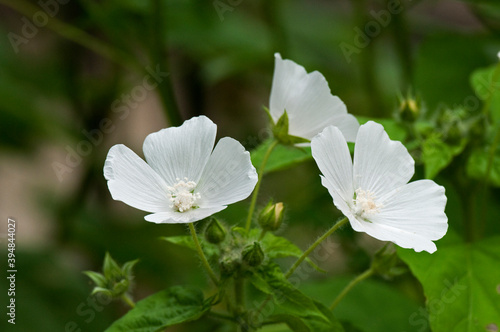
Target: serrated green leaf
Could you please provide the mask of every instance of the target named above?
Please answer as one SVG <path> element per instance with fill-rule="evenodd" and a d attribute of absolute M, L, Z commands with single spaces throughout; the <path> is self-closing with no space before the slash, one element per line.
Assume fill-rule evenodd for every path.
<path fill-rule="evenodd" d="M 269 317 L 270 320 L 276 322 L 282 322 L 286 323 L 291 330 L 295 332 L 340 332 L 344 331 L 343 327 L 339 322 L 328 309 L 324 305 L 320 303 L 315 301 L 314 303 L 319 311 L 323 313 L 328 320 L 324 321 L 323 317 L 319 317 L 316 315 L 307 315 L 303 317 L 299 317 L 295 315 L 285 314 L 279 314 Z"/>
<path fill-rule="evenodd" d="M 190 235 L 184 235 L 180 236 L 160 237 L 160 239 L 189 249 L 196 251 L 196 248 L 193 240 Z M 199 241 L 205 253 L 209 257 L 211 257 L 219 254 L 219 250 L 217 246 L 209 243 L 202 238 L 199 238 Z"/>
<path fill-rule="evenodd" d="M 482 68 L 473 72 L 471 76 L 471 84 L 477 96 L 486 103 L 492 119 L 496 122 L 500 120 L 500 63 L 486 68 Z"/>
<path fill-rule="evenodd" d="M 137 305 L 109 327 L 105 332 L 155 332 L 164 330 L 166 327 L 198 319 L 206 312 L 210 309 L 211 305 L 210 301 L 204 299 L 202 291 L 194 287 L 180 286 L 175 286 L 152 295 L 138 302 Z"/>
<path fill-rule="evenodd" d="M 466 243 L 459 237 L 453 233 L 448 232 L 445 238 L 437 243 L 438 250 L 434 254 L 422 253 L 415 253 L 414 251 L 398 248 L 398 254 L 409 266 L 412 272 L 422 284 L 427 300 L 428 319 L 434 332 L 465 332 L 488 331 L 487 327 L 500 326 L 500 264 L 500 236 L 496 236 L 473 243 Z M 427 319 L 420 313 L 415 313 L 411 319 L 415 321 Z"/>
<path fill-rule="evenodd" d="M 500 149 L 496 150 L 493 156 L 490 156 L 490 148 L 488 147 L 482 149 L 478 149 L 472 152 L 468 160 L 467 165 L 467 172 L 470 177 L 476 179 L 482 180 L 486 180 L 486 176 L 488 176 L 487 182 L 495 186 L 500 186 Z M 490 168 L 488 171 L 488 165 L 490 162 L 490 158 L 492 158 Z"/>
<path fill-rule="evenodd" d="M 196 250 L 196 248 L 193 240 L 191 236 L 183 235 L 182 236 L 178 236 L 160 237 L 160 239 L 180 246 L 188 248 L 194 250 Z"/>
<path fill-rule="evenodd" d="M 284 278 L 282 271 L 276 264 L 271 263 L 256 270 L 250 278 L 250 282 L 258 289 L 267 294 L 272 296 L 275 304 L 270 319 L 273 320 L 279 317 L 283 320 L 277 320 L 277 322 L 286 322 L 295 331 L 343 331 L 340 324 L 326 308 L 305 295 Z M 300 323 L 296 320 L 290 318 L 295 317 L 300 319 Z"/>
<path fill-rule="evenodd" d="M 265 252 L 267 257 L 272 259 L 276 258 L 291 257 L 295 257 L 300 258 L 304 252 L 294 244 L 285 238 L 277 236 L 270 232 L 267 232 L 265 236 L 262 238 L 261 243 Z M 306 262 L 319 272 L 326 272 L 319 267 L 310 259 L 306 257 Z M 256 228 L 251 230 L 249 234 L 250 238 L 258 238 L 261 230 Z"/>
<path fill-rule="evenodd" d="M 442 170 L 450 164 L 454 157 L 462 152 L 466 145 L 467 141 L 465 138 L 461 140 L 458 145 L 449 145 L 442 140 L 440 136 L 436 135 L 431 135 L 422 143 L 422 157 L 425 167 L 425 177 L 428 179 L 432 179 Z"/>
<path fill-rule="evenodd" d="M 275 147 L 268 160 L 264 172 L 267 173 L 285 169 L 293 166 L 305 161 L 313 159 L 310 147 L 303 147 L 285 146 L 280 144 Z M 256 168 L 260 167 L 263 158 L 266 152 L 273 140 L 271 139 L 264 142 L 251 152 L 251 157 L 252 163 Z"/>

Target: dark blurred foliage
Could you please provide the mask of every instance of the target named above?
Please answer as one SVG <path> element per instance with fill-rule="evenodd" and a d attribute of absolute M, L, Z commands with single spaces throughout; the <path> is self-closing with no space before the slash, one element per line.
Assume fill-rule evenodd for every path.
<path fill-rule="evenodd" d="M 205 284 L 204 273 L 190 273 L 199 268 L 197 258 L 157 238 L 163 236 L 186 233 L 185 225 L 157 225 L 144 222 L 142 213 L 111 199 L 102 174 L 102 166 L 109 147 L 122 142 L 114 135 L 130 112 L 145 112 L 142 96 L 127 103 L 122 96 L 131 94 L 152 71 L 169 72 L 147 97 L 159 99 L 165 124 L 178 125 L 192 116 L 205 114 L 218 124 L 218 137 L 232 136 L 251 150 L 264 139 L 261 129 L 267 126 L 262 106 L 267 106 L 272 79 L 275 52 L 304 66 L 308 71 L 319 70 L 327 78 L 332 92 L 343 100 L 351 113 L 367 117 L 391 118 L 397 106 L 397 96 L 413 90 L 426 104 L 429 112 L 444 106 L 462 105 L 466 96 L 475 96 L 468 79 L 473 70 L 495 63 L 500 44 L 500 7 L 494 2 L 364 0 L 346 1 L 288 1 L 110 0 L 34 1 L 0 0 L 0 152 L 6 156 L 22 156 L 29 164 L 42 146 L 51 146 L 62 154 L 61 164 L 67 163 L 68 148 L 75 149 L 85 141 L 91 148 L 78 165 L 63 173 L 54 165 L 53 187 L 37 188 L 38 214 L 51 221 L 52 237 L 42 249 L 18 247 L 17 326 L 4 328 L 5 316 L 0 321 L 2 331 L 71 331 L 72 321 L 83 331 L 101 331 L 127 310 L 121 303 L 92 307 L 89 296 L 92 286 L 82 270 L 99 270 L 106 250 L 120 263 L 137 258 L 135 298 L 139 299 L 168 286 L 184 283 Z M 267 176 L 262 188 L 260 202 L 263 207 L 270 198 L 285 202 L 287 210 L 282 234 L 286 233 L 303 248 L 340 216 L 318 178 L 318 170 L 312 161 L 297 167 Z M 392 315 L 399 317 L 396 325 L 411 331 L 405 318 L 423 304 L 421 291 L 407 274 L 389 285 L 382 280 L 372 281 L 363 287 L 375 298 L 389 297 Z M 333 273 L 356 274 L 369 264 L 369 253 L 359 245 L 359 236 L 346 228 L 336 239 L 349 261 L 339 258 L 322 266 Z M 373 317 L 383 315 L 379 304 L 366 302 L 374 311 L 370 315 L 351 302 L 339 314 L 344 321 L 368 314 L 359 325 L 369 331 L 389 331 L 383 322 L 368 324 Z M 240 202 L 222 212 L 219 217 L 231 226 L 243 222 L 248 202 Z M 216 331 L 219 322 L 213 320 L 212 325 L 191 323 L 174 331 Z M 457 195 L 450 191 L 448 210 L 450 219 L 460 220 Z M 71 177 L 72 185 L 65 195 L 56 195 L 54 188 L 65 185 Z M 383 15 L 397 1 L 401 9 L 397 14 Z M 102 131 L 103 119 L 111 121 L 114 129 Z M 309 293 L 325 297 L 311 282 Z M 95 142 L 85 134 L 100 130 L 101 136 L 94 136 Z M 325 279 L 323 275 L 314 272 L 310 280 Z M 340 287 L 341 279 L 332 284 L 336 292 Z M 371 31 L 371 36 L 361 36 L 359 31 Z M 3 211 L 11 216 L 17 211 Z"/>

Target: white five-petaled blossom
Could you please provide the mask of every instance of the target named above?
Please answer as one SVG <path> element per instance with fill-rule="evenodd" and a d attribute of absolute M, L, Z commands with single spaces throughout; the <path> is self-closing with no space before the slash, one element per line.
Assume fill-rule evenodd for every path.
<path fill-rule="evenodd" d="M 401 142 L 391 140 L 380 124 L 370 121 L 359 128 L 355 144 L 354 161 L 352 161 L 346 141 L 339 129 L 333 126 L 328 127 L 311 141 L 313 157 L 322 173 L 322 183 L 328 190 L 337 208 L 348 218 L 353 229 L 359 232 L 365 232 L 371 236 L 383 241 L 390 241 L 404 248 L 411 248 L 418 252 L 424 250 L 430 253 L 436 252 L 436 246 L 432 241 L 442 238 L 446 233 L 448 225 L 444 209 L 447 201 L 444 188 L 429 180 L 420 180 L 408 183 L 414 173 L 414 161 Z"/>
<path fill-rule="evenodd" d="M 339 128 L 348 141 L 354 141 L 359 125 L 357 119 L 352 115 L 347 113 L 346 106 L 337 96 L 333 96 L 326 80 L 322 74 L 317 71 L 309 73 L 301 66 L 290 60 L 283 60 L 279 53 L 275 53 L 275 66 L 271 92 L 269 108 L 271 116 L 275 124 L 286 110 L 289 121 L 289 135 L 305 138 L 310 140 L 327 126 L 334 125 Z"/>
<path fill-rule="evenodd" d="M 121 144 L 113 146 L 108 153 L 104 167 L 104 173 L 112 197 L 138 209 L 153 213 L 145 216 L 145 220 L 157 223 L 187 223 L 200 220 L 224 209 L 227 205 L 248 198 L 257 183 L 257 173 L 250 160 L 250 155 L 238 141 L 227 137 L 221 139 L 214 148 L 216 133 L 216 125 L 204 115 L 187 120 L 179 127 L 166 128 L 147 136 L 144 142 L 143 149 L 147 163 L 128 148 Z"/>

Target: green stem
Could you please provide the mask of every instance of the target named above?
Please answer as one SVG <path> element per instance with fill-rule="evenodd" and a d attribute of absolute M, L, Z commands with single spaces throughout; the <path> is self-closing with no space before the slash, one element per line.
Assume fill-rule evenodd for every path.
<path fill-rule="evenodd" d="M 188 223 L 190 230 L 197 251 L 200 259 L 206 270 L 210 278 L 216 286 L 218 284 L 218 280 L 215 274 L 210 266 L 202 249 L 197 236 L 195 228 L 193 223 Z"/>
<path fill-rule="evenodd" d="M 236 309 L 238 316 L 242 312 L 244 304 L 244 281 L 242 277 L 241 276 L 237 276 L 234 280 L 234 289 L 235 295 Z"/>
<path fill-rule="evenodd" d="M 135 304 L 133 300 L 126 294 L 122 294 L 121 299 L 128 305 L 133 309 L 135 306 Z"/>
<path fill-rule="evenodd" d="M 329 236 L 332 234 L 339 228 L 343 225 L 348 222 L 348 218 L 346 216 L 345 218 L 341 220 L 338 222 L 324 234 L 313 243 L 302 255 L 294 264 L 288 271 L 285 275 L 286 278 L 289 278 L 297 268 L 308 256 L 315 248 Z"/>
<path fill-rule="evenodd" d="M 113 48 L 90 35 L 84 31 L 69 24 L 63 22 L 54 17 L 50 17 L 47 22 L 46 27 L 63 37 L 91 50 L 105 58 L 126 68 L 132 68 L 142 73 L 143 70 L 140 65 L 131 58 L 125 53 L 119 50 Z M 41 9 L 24 0 L 17 0 L 13 1 L 5 0 L 0 0 L 0 3 L 28 17 L 32 17 L 37 12 Z"/>
<path fill-rule="evenodd" d="M 339 303 L 352 288 L 362 281 L 368 278 L 373 275 L 375 271 L 371 268 L 370 268 L 364 272 L 351 281 L 342 291 L 336 298 L 330 306 L 329 308 L 330 310 L 334 310 L 335 308 Z"/>
<path fill-rule="evenodd" d="M 339 228 L 343 225 L 348 222 L 348 218 L 346 217 L 338 222 L 310 246 L 303 254 L 294 264 L 285 275 L 285 278 L 289 278 L 297 268 L 308 256 L 319 244 L 332 234 Z M 257 315 L 259 315 L 262 311 L 268 302 L 271 300 L 272 296 L 268 295 L 257 310 Z"/>
<path fill-rule="evenodd" d="M 491 146 L 489 152 L 488 160 L 486 170 L 485 177 L 482 184 L 482 199 L 480 211 L 481 211 L 481 216 L 480 220 L 481 224 L 478 226 L 478 230 L 481 235 L 484 230 L 486 222 L 487 210 L 487 206 L 489 198 L 488 195 L 488 186 L 490 175 L 493 165 L 494 161 L 495 153 L 500 143 L 500 123 L 497 123 L 496 133 Z"/>
<path fill-rule="evenodd" d="M 262 178 L 264 174 L 264 169 L 266 165 L 270 155 L 279 142 L 277 140 L 273 140 L 267 150 L 264 156 L 258 171 L 258 180 L 254 190 L 246 222 L 246 227 L 245 227 L 247 234 L 250 229 L 253 215 L 256 203 L 261 182 L 262 182 Z"/>
<path fill-rule="evenodd" d="M 208 313 L 210 317 L 211 315 L 212 317 L 221 319 L 226 320 L 237 323 L 237 320 L 233 317 L 229 315 L 223 313 L 213 312 L 215 311 L 211 311 Z"/>

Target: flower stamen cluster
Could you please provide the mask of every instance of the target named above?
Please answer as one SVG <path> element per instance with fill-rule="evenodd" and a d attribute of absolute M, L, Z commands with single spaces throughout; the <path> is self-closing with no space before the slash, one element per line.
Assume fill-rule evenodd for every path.
<path fill-rule="evenodd" d="M 354 213 L 361 218 L 366 220 L 366 218 L 380 212 L 380 209 L 384 206 L 380 203 L 376 202 L 376 197 L 371 191 L 367 190 L 366 191 L 359 188 L 355 191 L 354 200 Z"/>
<path fill-rule="evenodd" d="M 196 184 L 194 181 L 190 181 L 185 177 L 183 181 L 178 178 L 176 178 L 177 183 L 173 186 L 168 186 L 167 188 L 170 192 L 170 200 L 173 204 L 169 206 L 179 212 L 184 212 L 192 208 L 196 208 L 196 201 L 200 199 L 201 195 L 198 193 L 194 193 L 194 189 L 196 188 Z"/>

